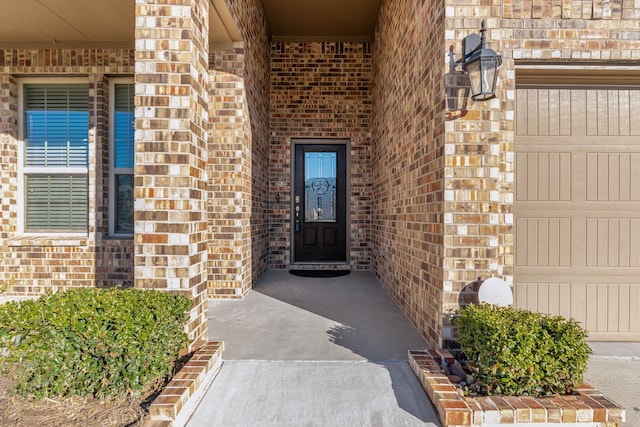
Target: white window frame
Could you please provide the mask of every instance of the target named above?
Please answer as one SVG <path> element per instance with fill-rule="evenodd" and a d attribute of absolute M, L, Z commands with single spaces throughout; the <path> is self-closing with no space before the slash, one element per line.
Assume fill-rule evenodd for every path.
<path fill-rule="evenodd" d="M 24 117 L 25 109 L 24 86 L 31 84 L 90 84 L 90 79 L 80 77 L 68 78 L 61 78 L 53 77 L 51 78 L 22 78 L 18 80 L 18 136 L 19 140 L 18 149 L 18 191 L 20 203 L 18 203 L 17 234 L 32 237 L 58 236 L 62 235 L 74 237 L 87 237 L 89 230 L 89 224 L 87 224 L 87 230 L 82 232 L 72 231 L 63 231 L 29 232 L 25 231 L 27 208 L 26 210 L 25 176 L 31 173 L 44 173 L 43 167 L 25 166 L 25 128 Z M 46 167 L 46 174 L 63 174 L 67 175 L 80 174 L 85 175 L 89 180 L 89 169 L 88 164 L 84 167 Z M 89 154 L 91 151 L 91 129 L 90 128 L 88 134 Z M 89 99 L 89 111 L 91 108 L 91 99 Z M 88 198 L 91 194 L 88 188 Z M 89 211 L 86 217 L 90 218 Z M 91 155 L 87 161 L 91 161 Z"/>
<path fill-rule="evenodd" d="M 134 233 L 116 233 L 115 229 L 116 209 L 116 174 L 134 174 L 134 168 L 115 168 L 115 86 L 118 84 L 135 84 L 133 77 L 110 78 L 109 85 L 109 166 L 108 219 L 108 225 L 109 237 L 133 238 Z"/>

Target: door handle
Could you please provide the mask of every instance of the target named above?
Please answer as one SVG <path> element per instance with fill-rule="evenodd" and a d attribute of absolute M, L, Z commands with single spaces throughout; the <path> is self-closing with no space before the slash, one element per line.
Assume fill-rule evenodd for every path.
<path fill-rule="evenodd" d="M 295 233 L 300 232 L 300 221 L 299 217 L 300 209 L 300 196 L 295 196 Z"/>

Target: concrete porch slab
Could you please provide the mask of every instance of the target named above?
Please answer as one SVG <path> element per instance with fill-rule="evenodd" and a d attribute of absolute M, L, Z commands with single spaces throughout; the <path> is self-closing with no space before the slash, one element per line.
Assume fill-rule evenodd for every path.
<path fill-rule="evenodd" d="M 208 332 L 210 341 L 225 341 L 225 360 L 367 360 L 372 361 L 407 360 L 407 349 L 425 349 L 428 345 L 407 319 L 371 272 L 353 271 L 348 276 L 321 279 L 296 277 L 284 271 L 268 271 L 243 300 L 209 300 L 209 315 Z"/>
<path fill-rule="evenodd" d="M 211 426 L 417 426 L 440 427 L 437 415 L 407 363 L 407 348 L 426 348 L 427 344 L 408 321 L 371 272 L 355 272 L 343 277 L 317 279 L 292 276 L 286 271 L 269 271 L 243 300 L 209 300 L 209 338 L 225 342 L 224 365 L 188 423 L 188 427 Z"/>

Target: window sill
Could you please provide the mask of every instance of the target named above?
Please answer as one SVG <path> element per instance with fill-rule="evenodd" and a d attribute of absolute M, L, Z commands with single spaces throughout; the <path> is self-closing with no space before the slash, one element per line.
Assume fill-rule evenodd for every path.
<path fill-rule="evenodd" d="M 103 240 L 117 241 L 120 240 L 126 241 L 127 240 L 133 240 L 135 235 L 131 234 L 117 234 L 115 235 L 108 235 L 104 237 L 103 236 Z"/>
<path fill-rule="evenodd" d="M 88 246 L 88 239 L 86 234 L 82 234 L 80 235 L 61 235 L 57 236 L 53 235 L 41 236 L 33 235 L 35 236 L 27 236 L 29 235 L 15 237 L 8 239 L 7 243 L 9 247 L 71 247 Z"/>

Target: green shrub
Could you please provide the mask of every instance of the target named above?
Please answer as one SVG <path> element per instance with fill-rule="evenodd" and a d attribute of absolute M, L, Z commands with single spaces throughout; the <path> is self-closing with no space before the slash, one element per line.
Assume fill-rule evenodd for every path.
<path fill-rule="evenodd" d="M 576 321 L 564 319 L 560 316 L 551 316 L 505 307 L 484 304 L 469 306 L 461 311 L 460 316 L 456 321 L 459 331 L 459 338 L 462 350 L 468 359 L 473 370 L 473 376 L 486 387 L 487 395 L 520 395 L 543 396 L 553 394 L 567 394 L 573 391 L 582 381 L 591 349 L 586 342 L 586 332 Z"/>
<path fill-rule="evenodd" d="M 139 394 L 148 386 L 171 375 L 174 363 L 187 340 L 184 328 L 191 303 L 188 299 L 159 291 L 131 289 L 116 289 L 104 290 L 87 288 L 46 295 L 37 300 L 10 303 L 0 306 L 0 346 L 3 350 L 5 366 L 16 367 L 17 392 L 24 395 L 29 394 L 39 397 L 81 395 L 93 395 L 99 397 Z"/>

